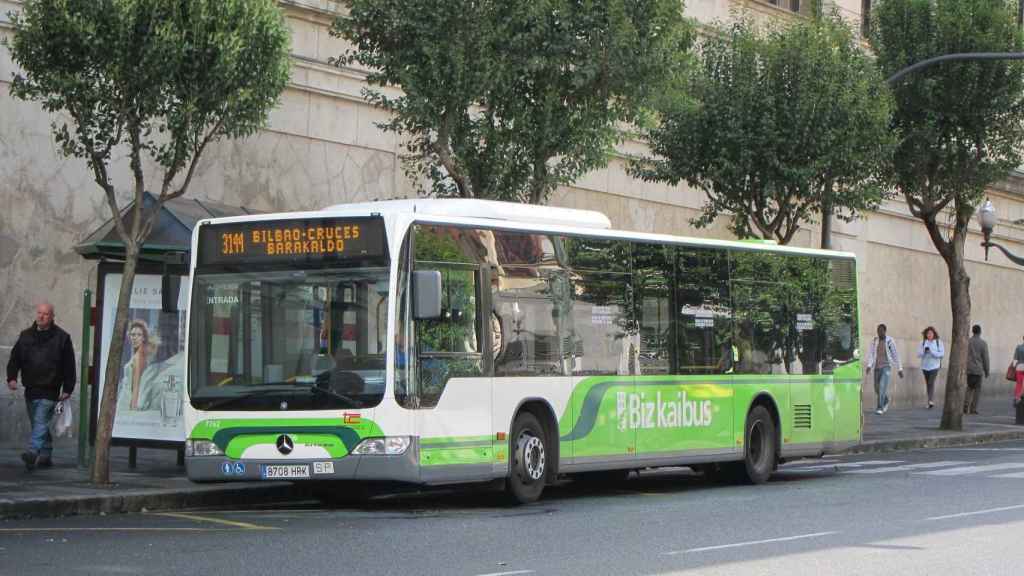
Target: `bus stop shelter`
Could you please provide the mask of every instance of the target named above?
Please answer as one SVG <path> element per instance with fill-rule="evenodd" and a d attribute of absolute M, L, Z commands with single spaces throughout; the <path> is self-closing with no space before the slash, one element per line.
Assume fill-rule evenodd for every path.
<path fill-rule="evenodd" d="M 130 464 L 134 467 L 137 447 L 176 449 L 181 463 L 184 435 L 181 403 L 183 398 L 185 323 L 187 283 L 180 280 L 187 275 L 192 233 L 198 222 L 204 219 L 256 213 L 248 209 L 183 197 L 167 201 L 161 206 L 152 229 L 141 249 L 129 307 L 129 332 L 144 333 L 145 351 L 139 354 L 139 345 L 134 350 L 128 333 L 116 336 L 126 339 L 126 352 L 115 369 L 122 375 L 118 385 L 118 405 L 112 444 L 130 447 Z M 83 398 L 79 414 L 84 416 L 88 410 L 89 418 L 82 418 L 82 424 L 88 423 L 88 429 L 80 431 L 79 457 L 85 460 L 86 440 L 94 444 L 98 406 L 105 380 L 107 354 L 112 338 L 113 323 L 126 250 L 111 218 L 73 248 L 84 258 L 97 261 L 95 308 L 88 290 L 84 296 L 87 319 L 83 324 L 82 393 L 89 392 L 88 399 Z M 163 310 L 162 301 L 164 290 L 174 292 L 178 305 L 175 311 Z M 134 202 L 121 211 L 129 229 L 133 221 Z M 147 208 L 156 204 L 155 196 L 147 192 L 142 200 Z M 89 344 L 93 346 L 91 370 L 86 364 Z"/>

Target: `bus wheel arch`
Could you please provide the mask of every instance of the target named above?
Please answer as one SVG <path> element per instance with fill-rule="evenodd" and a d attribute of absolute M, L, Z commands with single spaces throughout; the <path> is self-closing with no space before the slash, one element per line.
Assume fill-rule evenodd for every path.
<path fill-rule="evenodd" d="M 509 471 L 507 479 L 507 486 L 514 501 L 521 503 L 528 503 L 538 499 L 545 485 L 557 478 L 558 445 L 557 426 L 553 412 L 547 402 L 537 399 L 523 401 L 516 411 L 509 428 Z M 538 478 L 531 477 L 537 469 L 538 457 L 542 476 Z"/>
<path fill-rule="evenodd" d="M 756 397 L 749 407 L 744 420 L 744 459 L 741 464 L 747 478 L 751 483 L 758 484 L 765 482 L 775 470 L 778 464 L 781 451 L 781 422 L 777 406 L 772 398 L 767 394 L 761 394 Z"/>
<path fill-rule="evenodd" d="M 522 412 L 527 411 L 531 412 L 544 428 L 547 448 L 550 456 L 549 460 L 550 464 L 547 479 L 549 483 L 554 482 L 557 478 L 560 456 L 560 444 L 557 419 L 553 409 L 547 401 L 539 398 L 527 398 L 520 402 L 509 425 L 509 431 Z"/>

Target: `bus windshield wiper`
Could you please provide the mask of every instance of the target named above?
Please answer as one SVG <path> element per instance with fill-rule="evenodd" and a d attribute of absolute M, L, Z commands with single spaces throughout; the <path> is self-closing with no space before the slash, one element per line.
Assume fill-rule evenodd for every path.
<path fill-rule="evenodd" d="M 262 387 L 268 385 L 263 385 L 258 389 L 234 396 L 212 399 L 203 409 L 208 411 L 234 403 L 241 400 L 264 396 L 277 393 L 289 393 L 297 389 L 303 389 L 303 387 L 296 386 L 289 383 L 275 383 L 268 387 Z M 279 386 L 279 384 L 288 384 L 288 387 Z M 197 400 L 203 401 L 203 398 L 197 398 Z"/>
<path fill-rule="evenodd" d="M 338 400 L 345 402 L 354 408 L 359 406 L 360 402 L 346 395 L 337 392 L 328 388 L 324 388 L 320 387 L 315 384 L 303 386 L 301 388 L 309 391 L 314 394 L 323 394 Z"/>

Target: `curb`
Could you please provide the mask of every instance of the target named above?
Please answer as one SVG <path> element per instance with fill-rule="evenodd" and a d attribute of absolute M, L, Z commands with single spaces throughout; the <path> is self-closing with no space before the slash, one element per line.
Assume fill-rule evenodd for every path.
<path fill-rule="evenodd" d="M 864 454 L 911 450 L 911 449 L 965 446 L 1024 439 L 1024 427 L 1020 430 L 968 433 L 956 433 L 946 435 L 894 440 L 881 440 L 864 442 L 855 447 L 837 452 L 834 454 Z"/>
<path fill-rule="evenodd" d="M 270 503 L 292 501 L 309 497 L 309 488 L 283 483 L 268 485 L 211 487 L 198 490 L 174 490 L 121 494 L 116 493 L 97 495 L 50 498 L 40 498 L 15 501 L 0 501 L 0 520 L 55 517 L 75 515 L 97 515 L 162 511 L 186 508 L 209 508 L 242 503 L 250 504 L 255 501 Z"/>

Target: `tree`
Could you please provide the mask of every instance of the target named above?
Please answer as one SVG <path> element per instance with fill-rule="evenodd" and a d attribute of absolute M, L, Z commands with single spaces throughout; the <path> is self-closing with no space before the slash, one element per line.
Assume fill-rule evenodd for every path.
<path fill-rule="evenodd" d="M 355 47 L 333 61 L 340 65 L 357 64 L 368 69 L 368 84 L 377 88 L 363 92 L 374 105 L 391 113 L 393 119 L 378 126 L 406 136 L 405 172 L 413 179 L 428 178 L 433 196 L 498 199 L 541 204 L 558 185 L 570 183 L 588 171 L 605 165 L 612 146 L 622 135 L 622 124 L 643 120 L 645 104 L 670 94 L 686 60 L 681 57 L 692 43 L 692 28 L 682 15 L 680 0 L 601 0 L 582 2 L 567 0 L 485 0 L 469 3 L 458 0 L 345 0 L 350 13 L 335 22 L 331 33 L 349 40 Z M 390 86 L 401 87 L 402 95 L 392 96 L 381 89 Z"/>
<path fill-rule="evenodd" d="M 900 139 L 887 177 L 905 199 L 912 215 L 921 220 L 948 270 L 952 316 L 952 332 L 947 383 L 941 428 L 962 429 L 962 403 L 971 308 L 970 279 L 964 265 L 964 248 L 970 220 L 988 184 L 1002 179 L 1024 160 L 1024 63 L 1005 61 L 959 61 L 930 66 L 905 77 L 893 87 L 896 105 L 892 124 Z M 912 64 L 942 54 L 969 52 L 1020 52 L 1024 46 L 1015 15 L 1017 2 L 1006 0 L 885 0 L 875 7 L 870 42 L 877 55 L 877 65 L 887 77 Z"/>
<path fill-rule="evenodd" d="M 63 155 L 84 159 L 105 196 L 126 253 L 107 366 L 119 366 L 128 318 L 128 307 L 140 249 L 163 203 L 186 193 L 202 153 L 210 143 L 223 137 L 238 138 L 254 134 L 263 124 L 289 79 L 288 32 L 275 0 L 26 0 L 20 13 L 13 17 L 12 57 L 24 73 L 15 77 L 11 90 L 15 97 L 39 102 L 46 111 L 62 114 L 51 125 Z M 118 370 L 108 369 L 105 379 L 98 421 L 92 480 L 99 485 L 109 483 L 109 447 L 116 408 Z M 134 203 L 131 211 L 123 215 L 111 170 L 113 159 L 124 152 L 129 160 Z M 147 187 L 144 163 L 152 163 L 159 188 L 155 202 L 147 206 L 142 200 Z"/>
<path fill-rule="evenodd" d="M 677 184 L 684 180 L 708 195 L 701 216 L 693 221 L 699 227 L 710 225 L 721 213 L 731 214 L 730 230 L 739 237 L 757 236 L 789 244 L 802 222 L 823 216 L 822 247 L 829 247 L 831 214 L 848 221 L 879 203 L 884 193 L 878 177 L 894 143 L 888 129 L 891 101 L 879 72 L 859 47 L 851 31 L 836 14 L 818 19 L 802 20 L 784 26 L 760 27 L 745 17 L 718 28 L 699 45 L 700 65 L 692 68 L 687 89 L 693 101 L 669 102 L 670 106 L 659 110 L 663 121 L 647 135 L 654 157 L 635 162 L 632 171 L 644 179 Z"/>

